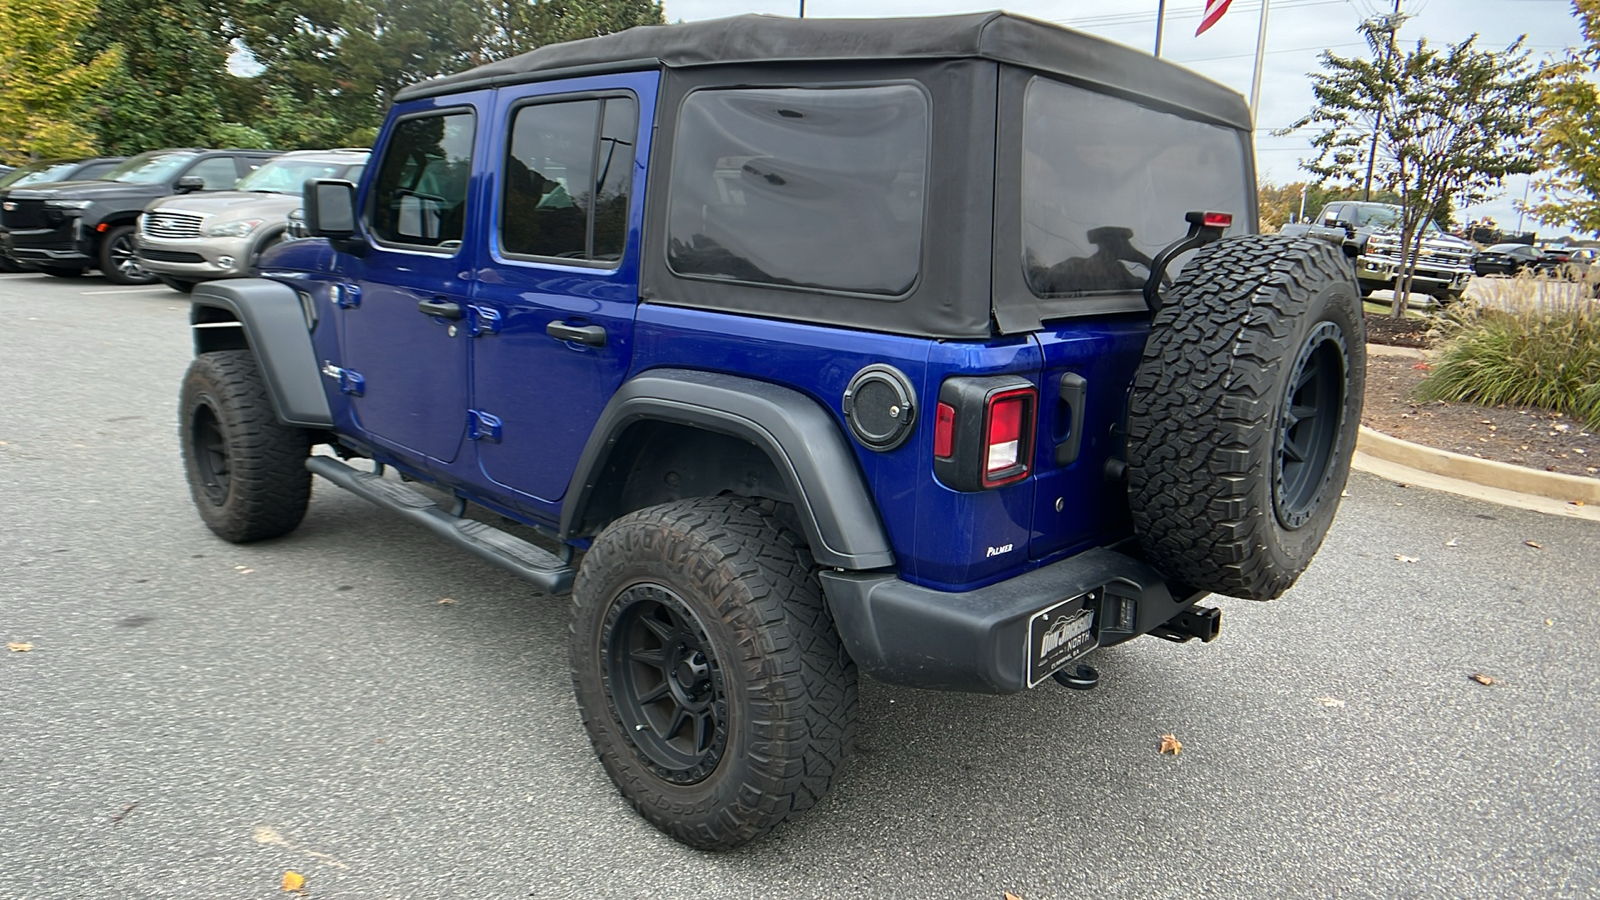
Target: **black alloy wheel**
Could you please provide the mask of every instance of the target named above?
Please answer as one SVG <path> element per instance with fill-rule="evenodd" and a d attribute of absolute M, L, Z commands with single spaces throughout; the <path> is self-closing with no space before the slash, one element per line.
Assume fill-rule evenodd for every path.
<path fill-rule="evenodd" d="M 111 283 L 129 285 L 148 284 L 156 281 L 156 276 L 142 267 L 138 260 L 134 227 L 125 225 L 112 228 L 104 234 L 100 255 L 100 267 L 102 273 Z"/>
<path fill-rule="evenodd" d="M 1323 321 L 1309 334 L 1296 361 L 1289 399 L 1283 411 L 1274 470 L 1274 505 L 1281 524 L 1291 530 L 1303 526 L 1311 517 L 1324 493 L 1323 487 L 1331 471 L 1342 428 L 1349 363 L 1341 330 L 1335 323 Z"/>
<path fill-rule="evenodd" d="M 721 662 L 696 615 L 669 588 L 654 584 L 638 584 L 627 589 L 615 599 L 606 618 L 604 662 L 611 689 L 608 695 L 612 710 L 653 772 L 667 782 L 686 785 L 699 782 L 715 769 L 728 745 L 728 698 Z"/>
<path fill-rule="evenodd" d="M 200 398 L 190 416 L 188 439 L 200 490 L 213 505 L 221 507 L 226 503 L 230 489 L 230 459 L 227 444 L 215 411 L 208 398 Z"/>

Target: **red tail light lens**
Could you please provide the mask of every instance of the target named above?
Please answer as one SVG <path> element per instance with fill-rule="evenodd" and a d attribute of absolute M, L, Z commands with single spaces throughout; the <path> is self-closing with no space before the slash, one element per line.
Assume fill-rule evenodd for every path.
<path fill-rule="evenodd" d="M 941 402 L 937 404 L 934 443 L 934 454 L 937 459 L 950 459 L 954 453 L 954 436 L 955 410 L 951 405 Z"/>
<path fill-rule="evenodd" d="M 1212 212 L 1206 212 L 1203 217 L 1203 224 L 1207 227 L 1215 227 L 1226 228 L 1231 226 L 1233 218 L 1232 214 L 1228 213 Z"/>
<path fill-rule="evenodd" d="M 996 394 L 989 401 L 985 416 L 986 424 L 984 435 L 985 459 L 982 481 L 985 488 L 998 486 L 1025 478 L 1030 470 L 1032 458 L 1032 443 L 1036 394 L 1033 388 Z"/>

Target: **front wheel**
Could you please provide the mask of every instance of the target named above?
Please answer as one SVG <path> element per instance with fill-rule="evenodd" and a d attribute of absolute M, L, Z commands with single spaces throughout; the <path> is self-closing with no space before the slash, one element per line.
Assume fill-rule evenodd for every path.
<path fill-rule="evenodd" d="M 651 824 L 690 846 L 724 851 L 745 844 L 816 803 L 828 789 L 852 740 L 857 699 L 857 671 L 840 642 L 803 542 L 771 513 L 742 497 L 690 499 L 635 512 L 612 523 L 593 543 L 576 581 L 570 659 L 579 709 L 600 761 L 622 794 Z"/>
<path fill-rule="evenodd" d="M 306 430 L 279 423 L 254 356 L 248 349 L 201 353 L 190 366 L 180 395 L 180 436 L 185 469 L 193 500 L 204 523 L 223 540 L 241 543 L 282 536 L 297 527 L 307 510 L 311 489 L 311 473 L 303 466 L 312 445 Z"/>
<path fill-rule="evenodd" d="M 103 234 L 100 252 L 100 270 L 109 282 L 121 285 L 149 284 L 156 280 L 156 276 L 143 268 L 137 258 L 133 225 L 125 225 L 111 228 Z"/>

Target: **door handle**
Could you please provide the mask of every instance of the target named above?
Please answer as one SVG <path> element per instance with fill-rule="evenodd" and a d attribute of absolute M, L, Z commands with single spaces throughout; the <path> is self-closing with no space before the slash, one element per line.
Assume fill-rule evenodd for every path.
<path fill-rule="evenodd" d="M 571 341 L 597 347 L 605 346 L 607 338 L 606 330 L 599 325 L 576 326 L 557 321 L 552 321 L 547 326 L 546 330 L 549 335 L 564 341 Z"/>
<path fill-rule="evenodd" d="M 460 320 L 464 315 L 461 305 L 447 300 L 441 297 L 419 301 L 418 310 L 424 314 L 454 320 Z"/>

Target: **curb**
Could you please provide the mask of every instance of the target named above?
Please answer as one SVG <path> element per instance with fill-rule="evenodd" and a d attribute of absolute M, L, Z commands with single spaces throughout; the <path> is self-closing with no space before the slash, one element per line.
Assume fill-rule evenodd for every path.
<path fill-rule="evenodd" d="M 1353 468 L 1390 479 L 1541 512 L 1600 521 L 1600 480 L 1536 470 L 1496 461 L 1480 459 L 1404 441 L 1363 426 L 1359 434 Z M 1583 506 L 1574 505 L 1573 501 L 1582 501 Z"/>

